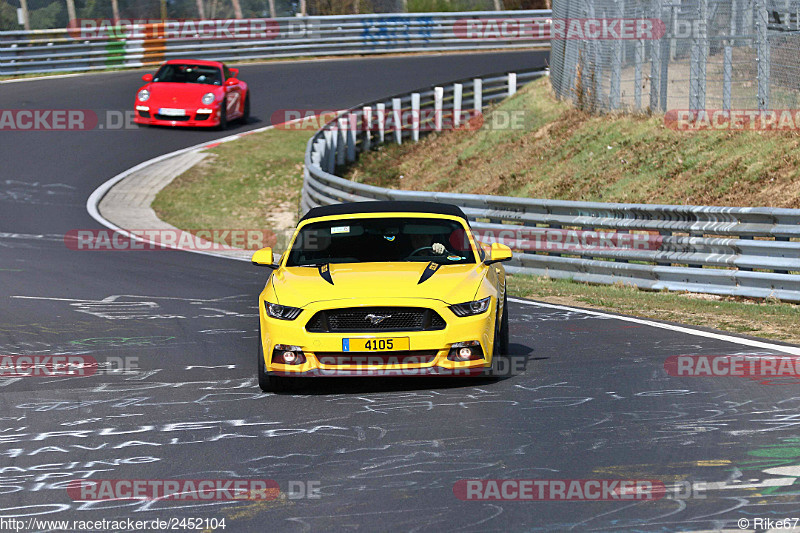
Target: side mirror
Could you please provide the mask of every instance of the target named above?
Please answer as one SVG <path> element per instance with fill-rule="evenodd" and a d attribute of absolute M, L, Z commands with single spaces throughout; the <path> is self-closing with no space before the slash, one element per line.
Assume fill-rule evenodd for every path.
<path fill-rule="evenodd" d="M 489 258 L 483 262 L 488 265 L 495 263 L 509 261 L 512 257 L 512 253 L 510 248 L 506 245 L 498 243 L 492 243 Z"/>
<path fill-rule="evenodd" d="M 238 77 L 239 71 L 239 69 L 237 68 L 230 68 L 229 70 L 231 73 L 233 78 L 234 78 Z"/>
<path fill-rule="evenodd" d="M 146 74 L 142 76 L 142 80 L 146 82 L 152 82 L 154 77 L 152 74 Z"/>
<path fill-rule="evenodd" d="M 255 251 L 251 259 L 253 264 L 259 266 L 265 266 L 273 268 L 277 268 L 277 265 L 274 264 L 274 256 L 272 248 L 267 247 Z"/>
<path fill-rule="evenodd" d="M 225 82 L 225 86 L 230 86 L 237 85 L 239 84 L 239 80 L 235 78 L 228 78 Z"/>

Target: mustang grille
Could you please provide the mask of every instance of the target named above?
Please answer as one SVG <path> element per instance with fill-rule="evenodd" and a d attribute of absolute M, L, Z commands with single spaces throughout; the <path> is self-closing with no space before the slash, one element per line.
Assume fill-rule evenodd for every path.
<path fill-rule="evenodd" d="M 385 331 L 427 331 L 444 329 L 446 324 L 439 314 L 430 309 L 410 307 L 374 307 L 372 308 L 350 308 L 319 311 L 307 322 L 306 329 L 311 332 L 340 332 L 345 333 Z"/>

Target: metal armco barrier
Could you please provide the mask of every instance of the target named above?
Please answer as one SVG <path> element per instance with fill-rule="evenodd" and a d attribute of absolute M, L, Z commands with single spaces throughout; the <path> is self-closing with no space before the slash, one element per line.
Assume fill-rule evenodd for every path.
<path fill-rule="evenodd" d="M 480 123 L 478 110 L 515 92 L 517 86 L 547 74 L 539 71 L 464 80 L 370 103 L 344 112 L 309 139 L 305 155 L 305 177 L 300 210 L 304 212 L 315 206 L 348 201 L 389 200 L 427 200 L 459 205 L 466 212 L 480 241 L 507 243 L 516 251 L 508 271 L 603 284 L 625 283 L 652 290 L 686 291 L 759 298 L 772 297 L 800 303 L 800 210 L 767 208 L 595 203 L 388 189 L 349 181 L 335 173 L 359 154 L 383 142 L 411 142 L 423 131 L 454 127 L 454 116 L 462 117 L 459 126 L 468 128 Z"/>
<path fill-rule="evenodd" d="M 91 70 L 158 65 L 166 59 L 193 58 L 228 61 L 286 57 L 357 55 L 410 52 L 463 51 L 549 47 L 549 10 L 528 11 L 407 14 L 383 14 L 218 21 L 178 21 L 154 24 L 138 23 L 99 26 L 101 31 L 79 26 L 71 29 L 0 32 L 0 75 Z M 511 17 L 541 20 L 544 31 L 523 38 L 509 31 L 502 23 Z M 474 21 L 482 21 L 480 33 L 471 32 L 469 24 Z"/>

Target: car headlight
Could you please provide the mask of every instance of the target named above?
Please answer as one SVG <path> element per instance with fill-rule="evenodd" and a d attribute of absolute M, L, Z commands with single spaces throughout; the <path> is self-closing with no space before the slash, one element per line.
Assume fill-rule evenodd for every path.
<path fill-rule="evenodd" d="M 215 94 L 211 92 L 209 92 L 204 95 L 201 100 L 204 105 L 208 105 L 212 104 L 215 100 Z"/>
<path fill-rule="evenodd" d="M 302 309 L 266 302 L 265 305 L 268 317 L 284 320 L 295 320 L 299 315 Z"/>
<path fill-rule="evenodd" d="M 150 94 L 148 90 L 144 89 L 139 91 L 137 96 L 139 101 L 144 102 L 148 100 L 150 96 Z"/>
<path fill-rule="evenodd" d="M 487 297 L 480 300 L 452 305 L 450 307 L 454 314 L 461 317 L 476 315 L 486 312 L 489 308 L 491 297 Z"/>

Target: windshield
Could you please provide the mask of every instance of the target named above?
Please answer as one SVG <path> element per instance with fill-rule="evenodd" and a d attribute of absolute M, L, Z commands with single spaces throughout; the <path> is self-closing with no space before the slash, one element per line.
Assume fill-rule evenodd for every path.
<path fill-rule="evenodd" d="M 303 227 L 291 247 L 286 266 L 316 266 L 327 263 L 397 262 L 434 262 L 442 264 L 466 264 L 475 262 L 474 254 L 464 227 L 456 221 L 430 218 L 370 218 L 366 219 L 349 219 L 312 223 Z"/>
<path fill-rule="evenodd" d="M 184 64 L 164 64 L 158 71 L 154 77 L 153 82 L 190 83 L 220 85 L 222 84 L 222 76 L 219 68 L 213 66 Z"/>

